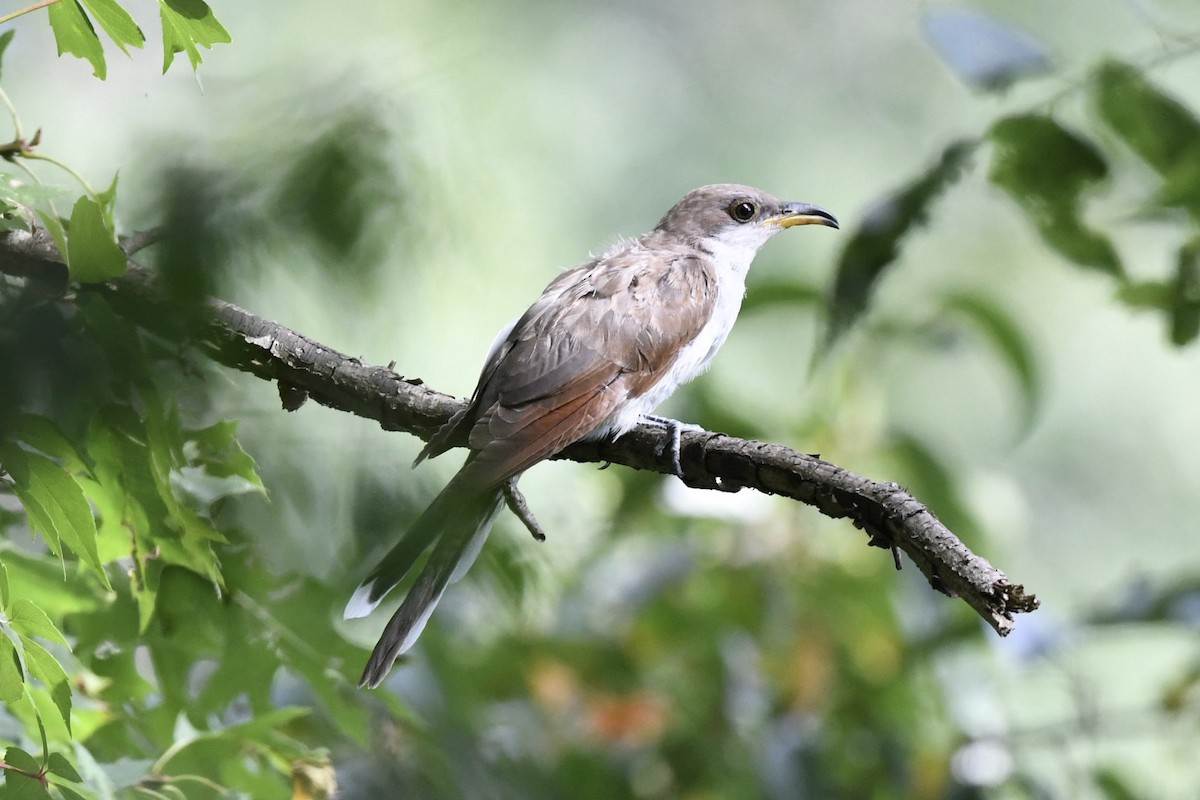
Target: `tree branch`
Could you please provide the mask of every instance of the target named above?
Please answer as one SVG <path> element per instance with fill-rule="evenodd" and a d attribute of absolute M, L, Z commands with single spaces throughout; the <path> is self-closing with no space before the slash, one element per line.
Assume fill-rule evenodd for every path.
<path fill-rule="evenodd" d="M 869 545 L 905 552 L 937 591 L 962 598 L 1000 634 L 1007 635 L 1014 627 L 1014 614 L 1036 610 L 1038 599 L 965 546 L 926 507 L 896 484 L 875 482 L 815 457 L 777 445 L 739 439 L 720 433 L 684 429 L 681 440 L 681 463 L 686 484 L 732 491 L 745 487 L 798 500 L 833 518 L 847 518 L 867 533 Z M 377 421 L 385 430 L 409 432 L 426 440 L 463 405 L 462 401 L 423 386 L 421 380 L 404 378 L 388 367 L 371 366 L 227 302 L 211 298 L 205 301 L 201 324 L 190 333 L 190 342 L 219 363 L 277 382 L 289 408 L 299 407 L 305 394 L 322 405 Z M 609 462 L 665 474 L 673 474 L 667 430 L 643 425 L 616 440 L 574 443 L 556 457 L 582 462 Z M 153 273 L 131 262 L 124 278 L 93 289 L 103 292 L 121 312 L 149 328 L 161 323 L 164 297 Z M 48 234 L 11 231 L 0 240 L 0 271 L 19 277 L 48 273 L 61 280 L 62 262 Z"/>

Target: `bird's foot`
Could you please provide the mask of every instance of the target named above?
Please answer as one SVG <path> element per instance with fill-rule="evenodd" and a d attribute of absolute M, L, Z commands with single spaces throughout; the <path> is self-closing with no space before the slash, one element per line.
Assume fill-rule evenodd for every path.
<path fill-rule="evenodd" d="M 640 422 L 666 429 L 670 436 L 668 450 L 674 474 L 686 483 L 680 459 L 681 449 L 681 435 L 684 430 L 691 432 L 705 432 L 701 426 L 689 423 L 685 423 L 669 418 L 646 414 L 641 416 Z M 658 455 L 663 455 L 663 449 L 658 449 Z"/>

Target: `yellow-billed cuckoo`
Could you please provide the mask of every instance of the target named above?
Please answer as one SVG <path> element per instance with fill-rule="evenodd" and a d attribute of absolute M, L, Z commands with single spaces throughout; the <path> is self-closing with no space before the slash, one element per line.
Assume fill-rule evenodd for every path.
<path fill-rule="evenodd" d="M 746 273 L 759 248 L 783 228 L 813 223 L 837 228 L 835 217 L 814 205 L 782 201 L 749 186 L 719 183 L 692 191 L 670 210 L 650 233 L 616 244 L 605 253 L 559 275 L 525 313 L 495 339 L 470 402 L 432 437 L 415 463 L 465 442 L 471 451 L 462 468 L 356 591 L 344 610 L 347 618 L 365 616 L 398 584 L 426 549 L 434 547 L 421 573 L 384 630 L 363 673 L 361 684 L 375 688 L 384 678 L 398 656 L 414 644 L 447 585 L 462 576 L 474 561 L 502 504 L 505 486 L 528 468 L 581 439 L 620 435 L 646 420 L 673 428 L 675 469 L 679 472 L 679 423 L 647 416 L 676 389 L 704 371 L 732 328 L 744 296 Z"/>

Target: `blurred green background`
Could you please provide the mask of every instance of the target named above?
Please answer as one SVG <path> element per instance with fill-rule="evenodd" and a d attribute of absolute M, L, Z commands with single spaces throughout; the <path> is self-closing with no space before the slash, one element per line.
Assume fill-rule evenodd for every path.
<path fill-rule="evenodd" d="M 363 744 L 333 726 L 308 733 L 332 752 L 343 796 L 735 798 L 852 797 L 1198 797 L 1200 625 L 1200 352 L 1170 344 L 1162 316 L 1122 306 L 1111 278 L 1071 264 L 1044 244 L 1019 207 L 988 179 L 989 153 L 977 151 L 876 285 L 868 312 L 818 361 L 828 315 L 822 304 L 843 247 L 890 193 L 926 173 L 953 139 L 980 136 L 1004 114 L 1045 110 L 1104 146 L 1112 177 L 1085 205 L 1087 223 L 1110 236 L 1135 282 L 1170 275 L 1187 220 L 1148 208 L 1155 175 L 1098 122 L 1086 80 L 1106 55 L 1153 68 L 1146 78 L 1193 110 L 1200 108 L 1197 6 L 1182 1 L 1026 0 L 961 4 L 1028 33 L 1049 64 L 1002 91 L 973 86 L 934 33 L 945 5 L 894 0 L 699 2 L 214 2 L 234 44 L 208 52 L 198 83 L 182 68 L 161 77 L 154 49 L 111 60 L 108 81 L 97 83 L 84 63 L 55 57 L 49 31 L 27 23 L 8 51 L 3 84 L 29 128 L 43 127 L 43 148 L 103 185 L 120 169 L 122 227 L 134 231 L 160 222 L 167 185 L 186 170 L 210 183 L 230 246 L 220 296 L 341 350 L 460 396 L 470 392 L 490 340 L 561 269 L 649 227 L 685 192 L 704 183 L 737 181 L 832 210 L 843 231 L 805 230 L 775 239 L 754 263 L 748 308 L 709 373 L 670 402 L 665 412 L 727 433 L 791 445 L 873 478 L 904 483 L 977 550 L 1042 600 L 1002 641 L 958 602 L 933 593 L 910 564 L 900 573 L 849 524 L 772 497 L 687 492 L 672 479 L 567 463 L 541 464 L 521 484 L 550 537 L 540 546 L 506 516 L 471 576 L 447 595 L 420 645 L 384 686 L 413 710 L 407 719 L 377 707 Z M 313 405 L 285 415 L 269 384 L 228 372 L 191 412 L 201 419 L 238 418 L 242 443 L 257 461 L 271 499 L 245 499 L 222 511 L 277 574 L 309 576 L 324 588 L 309 612 L 369 648 L 385 617 L 341 625 L 339 603 L 460 463 L 456 452 L 410 472 L 419 441 Z M 946 310 L 951 296 L 985 303 L 1010 319 L 1019 341 L 1001 348 L 967 316 Z M 276 675 L 274 701 L 305 704 L 307 690 Z"/>

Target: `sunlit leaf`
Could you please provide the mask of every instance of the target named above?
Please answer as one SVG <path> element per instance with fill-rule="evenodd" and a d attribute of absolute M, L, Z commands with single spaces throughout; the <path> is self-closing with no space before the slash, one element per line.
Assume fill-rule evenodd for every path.
<path fill-rule="evenodd" d="M 163 32 L 164 61 L 163 66 L 164 73 L 169 68 L 176 53 L 185 52 L 194 71 L 203 60 L 198 45 L 210 50 L 213 44 L 231 42 L 229 34 L 217 20 L 208 5 L 202 0 L 159 0 Z"/>
<path fill-rule="evenodd" d="M 88 581 L 64 579 L 62 566 L 55 556 L 5 549 L 0 552 L 4 560 L 11 586 L 11 595 L 15 598 L 26 598 L 45 611 L 51 619 L 61 619 L 66 615 L 91 611 L 104 601 Z"/>
<path fill-rule="evenodd" d="M 0 79 L 2 79 L 3 74 L 2 67 L 3 57 L 7 48 L 15 35 L 15 30 L 10 29 L 1 34 L 0 35 Z"/>
<path fill-rule="evenodd" d="M 846 245 L 839 259 L 829 306 L 829 320 L 825 343 L 826 350 L 853 324 L 866 308 L 875 285 L 886 268 L 897 258 L 901 241 L 905 235 L 925 222 L 930 204 L 948 186 L 957 180 L 977 143 L 973 141 L 960 140 L 947 147 L 936 164 L 921 177 L 876 203 L 866 214 Z"/>
<path fill-rule="evenodd" d="M 95 76 L 103 80 L 106 76 L 106 65 L 102 45 L 91 23 L 77 0 L 62 0 L 48 7 L 49 21 L 54 34 L 59 55 L 68 53 L 87 60 L 93 67 Z"/>
<path fill-rule="evenodd" d="M 1096 147 L 1046 116 L 1029 114 L 1007 117 L 992 126 L 989 136 L 994 145 L 994 154 L 989 176 L 992 182 L 1004 189 L 1026 213 L 1048 245 L 1078 264 L 1098 269 L 1115 276 L 1123 276 L 1123 269 L 1116 253 L 1106 236 L 1089 228 L 1081 218 L 1082 193 L 1108 176 L 1107 164 Z"/>
<path fill-rule="evenodd" d="M 0 631 L 0 703 L 9 704 L 14 703 L 24 695 L 24 677 L 16 649 L 11 639 Z"/>
<path fill-rule="evenodd" d="M 337 792 L 336 776 L 332 763 L 327 759 L 322 762 L 313 762 L 305 760 L 299 760 L 294 763 L 292 771 L 293 785 L 293 800 L 328 800 L 336 796 Z"/>
<path fill-rule="evenodd" d="M 1031 421 L 1037 409 L 1040 396 L 1040 379 L 1032 348 L 1020 325 L 1001 308 L 984 297 L 976 294 L 953 294 L 944 299 L 944 306 L 947 311 L 965 316 L 989 339 L 1012 372 L 1021 388 L 1026 426 Z"/>
<path fill-rule="evenodd" d="M 143 33 L 128 13 L 114 0 L 79 0 L 100 26 L 123 52 L 128 54 L 127 46 L 143 47 L 145 39 Z"/>
<path fill-rule="evenodd" d="M 21 642 L 26 664 L 30 674 L 45 685 L 69 733 L 71 724 L 70 716 L 72 703 L 70 685 L 67 674 L 59 662 L 43 647 L 37 641 L 21 635 Z"/>
<path fill-rule="evenodd" d="M 26 598 L 19 598 L 15 602 L 9 616 L 9 620 L 14 630 L 23 636 L 37 636 L 67 646 L 67 641 L 42 609 Z"/>
<path fill-rule="evenodd" d="M 963 81 L 972 87 L 987 90 L 997 90 L 1006 88 L 1021 78 L 1048 72 L 1051 67 L 1050 57 L 1044 44 L 1029 33 L 980 11 L 961 8 L 936 7 L 923 12 L 921 20 L 925 38 L 939 55 Z"/>
<path fill-rule="evenodd" d="M 67 262 L 73 279 L 83 283 L 100 283 L 119 276 L 126 270 L 126 256 L 117 244 L 115 234 L 105 223 L 103 210 L 97 202 L 85 196 L 77 201 L 71 215 L 67 245 Z"/>
<path fill-rule="evenodd" d="M 1158 198 L 1162 205 L 1189 207 L 1195 215 L 1200 215 L 1200 120 L 1183 104 L 1159 91 L 1136 68 L 1117 62 L 1107 62 L 1099 69 L 1095 83 L 1097 108 L 1102 119 L 1148 164 L 1164 179 L 1164 186 Z"/>

